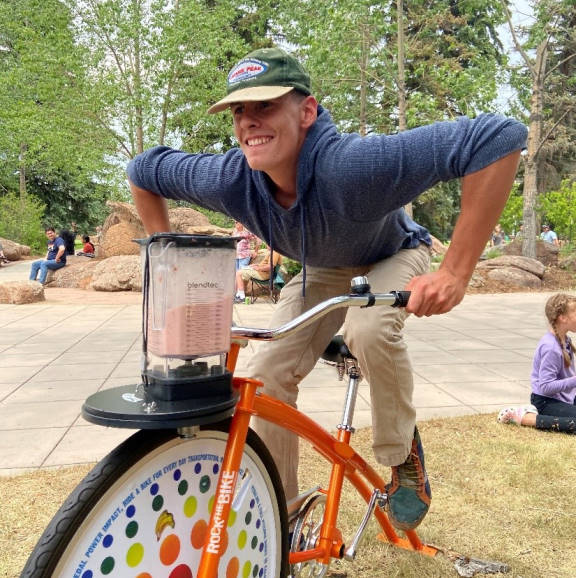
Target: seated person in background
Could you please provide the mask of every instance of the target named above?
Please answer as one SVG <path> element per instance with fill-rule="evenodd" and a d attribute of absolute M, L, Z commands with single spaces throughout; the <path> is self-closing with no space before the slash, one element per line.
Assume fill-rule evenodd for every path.
<path fill-rule="evenodd" d="M 558 246 L 559 244 L 558 238 L 556 233 L 552 230 L 550 228 L 548 224 L 544 224 L 542 227 L 542 232 L 540 236 L 541 240 L 543 240 L 554 245 Z"/>
<path fill-rule="evenodd" d="M 90 241 L 90 237 L 87 235 L 82 236 L 83 247 L 82 251 L 79 251 L 75 254 L 78 256 L 95 257 L 95 249 L 94 245 Z"/>
<path fill-rule="evenodd" d="M 0 264 L 4 263 L 8 263 L 10 262 L 6 257 L 4 253 L 3 247 L 1 241 L 0 244 Z"/>
<path fill-rule="evenodd" d="M 576 374 L 574 358 L 575 349 L 567 333 L 576 331 L 576 296 L 565 294 L 556 294 L 549 298 L 545 307 L 545 313 L 551 329 L 540 341 L 535 352 L 531 377 L 532 392 L 531 397 L 532 405 L 505 408 L 501 410 L 498 416 L 498 422 L 534 427 L 538 429 L 576 433 Z"/>
<path fill-rule="evenodd" d="M 247 267 L 240 269 L 236 272 L 236 289 L 235 303 L 243 302 L 245 299 L 245 282 L 253 278 L 263 281 L 270 278 L 271 272 L 276 266 L 281 263 L 281 255 L 276 252 L 272 252 L 272 265 L 271 262 L 271 254 L 270 249 L 267 245 L 266 248 L 258 253 L 258 255 L 253 263 Z"/>
<path fill-rule="evenodd" d="M 242 223 L 235 221 L 233 236 L 236 237 L 241 237 L 236 246 L 236 271 L 249 265 L 251 259 L 257 256 L 257 249 L 260 244 L 258 237 L 245 228 Z"/>
<path fill-rule="evenodd" d="M 48 270 L 56 270 L 66 266 L 66 248 L 63 239 L 56 235 L 55 229 L 48 226 L 45 230 L 46 237 L 48 238 L 48 249 L 45 259 L 37 260 L 32 263 L 29 280 L 37 281 L 44 285 L 46 281 Z"/>
<path fill-rule="evenodd" d="M 494 229 L 491 239 L 491 246 L 497 248 L 502 246 L 505 242 L 505 234 L 500 224 L 497 224 Z"/>

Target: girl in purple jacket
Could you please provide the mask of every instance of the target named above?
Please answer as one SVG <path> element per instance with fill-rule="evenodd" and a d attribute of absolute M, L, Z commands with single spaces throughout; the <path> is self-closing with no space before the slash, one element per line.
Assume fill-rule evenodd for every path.
<path fill-rule="evenodd" d="M 575 348 L 567 332 L 576 332 L 576 296 L 565 294 L 555 294 L 547 300 L 545 313 L 551 329 L 543 336 L 538 345 L 534 357 L 531 378 L 532 391 L 531 398 L 532 405 L 506 408 L 501 410 L 498 416 L 498 422 L 534 427 L 538 429 L 576 433 L 576 372 L 574 358 Z"/>

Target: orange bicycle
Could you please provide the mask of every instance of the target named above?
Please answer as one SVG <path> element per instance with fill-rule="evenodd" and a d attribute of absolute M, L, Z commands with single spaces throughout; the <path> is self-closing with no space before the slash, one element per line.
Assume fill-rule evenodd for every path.
<path fill-rule="evenodd" d="M 161 233 L 141 242 L 143 258 L 143 346 L 142 383 L 99 391 L 88 398 L 81 409 L 86 420 L 106 426 L 140 429 L 96 465 L 64 503 L 44 532 L 28 560 L 21 576 L 83 578 L 110 577 L 131 578 L 264 578 L 325 576 L 333 558 L 354 559 L 369 520 L 374 515 L 382 531 L 379 538 L 396 546 L 434 556 L 439 550 L 423 544 L 413 530 L 398 536 L 384 512 L 387 499 L 384 480 L 350 445 L 355 404 L 361 377 L 357 362 L 339 337 L 330 344 L 323 357 L 349 379 L 341 422 L 334 436 L 297 410 L 258 391 L 262 384 L 254 379 L 233 377 L 240 348 L 248 340 L 278 340 L 341 307 L 406 306 L 408 292 L 372 293 L 365 277 L 353 278 L 351 294 L 330 298 L 277 329 L 232 327 L 233 266 L 235 254 L 233 239 Z M 271 453 L 249 426 L 253 416 L 275 423 L 305 440 L 328 462 L 331 471 L 324 487 L 315 487 L 288 503 Z M 348 480 L 367 504 L 366 513 L 354 535 L 346 541 L 338 527 L 338 513 L 344 480 Z"/>
<path fill-rule="evenodd" d="M 369 519 L 374 515 L 382 531 L 379 538 L 396 546 L 434 556 L 439 550 L 422 543 L 414 530 L 400 537 L 391 525 L 384 510 L 387 498 L 383 478 L 350 446 L 355 401 L 361 377 L 356 361 L 340 338 L 334 338 L 323 357 L 349 378 L 341 424 L 334 436 L 296 409 L 257 391 L 262 384 L 252 379 L 233 377 L 232 395 L 167 401 L 149 398 L 145 386 L 125 386 L 96 393 L 85 402 L 82 415 L 92 422 L 111 426 L 143 428 L 104 458 L 78 486 L 43 533 L 21 576 L 90 578 L 104 576 L 148 578 L 162 576 L 177 578 L 325 576 L 334 558 L 354 559 Z M 314 488 L 287 504 L 272 456 L 248 424 L 254 415 L 286 428 L 310 444 L 332 466 L 327 486 Z M 353 279 L 353 287 L 362 286 L 362 293 L 353 292 L 324 302 L 278 329 L 232 328 L 233 343 L 225 361 L 228 372 L 233 373 L 243 340 L 273 340 L 283 338 L 338 307 L 405 306 L 408 293 L 371 294 L 364 278 Z M 367 504 L 367 511 L 354 536 L 345 541 L 338 527 L 338 511 L 344 480 L 348 480 Z"/>

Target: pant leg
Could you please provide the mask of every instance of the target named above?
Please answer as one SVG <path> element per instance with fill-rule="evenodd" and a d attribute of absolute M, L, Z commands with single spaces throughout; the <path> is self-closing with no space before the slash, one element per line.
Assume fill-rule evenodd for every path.
<path fill-rule="evenodd" d="M 41 264 L 43 260 L 37 260 L 33 262 L 32 261 L 31 268 L 29 278 L 29 280 L 31 280 L 35 281 L 37 277 Z"/>
<path fill-rule="evenodd" d="M 539 413 L 536 417 L 536 428 L 541 430 L 552 431 L 556 431 L 565 433 L 576 434 L 576 405 L 567 403 L 551 398 L 532 393 L 531 398 L 531 403 L 537 407 Z"/>
<path fill-rule="evenodd" d="M 538 414 L 536 417 L 536 428 L 540 430 L 561 432 L 563 433 L 576 434 L 576 417 L 561 417 L 549 415 L 542 415 Z"/>
<path fill-rule="evenodd" d="M 264 392 L 295 407 L 298 394 L 298 384 L 314 367 L 316 362 L 333 336 L 341 328 L 346 312 L 345 308 L 332 312 L 315 323 L 280 341 L 261 343 L 248 365 L 248 374 L 264 383 Z M 356 269 L 323 269 L 307 267 L 306 296 L 302 298 L 302 275 L 298 275 L 284 287 L 270 323 L 270 327 L 277 327 L 291 320 L 301 313 L 311 308 L 325 299 L 348 292 L 350 279 L 358 273 Z M 298 493 L 297 471 L 298 467 L 298 437 L 261 419 L 254 419 L 254 428 L 266 444 L 276 462 L 288 499 L 295 497 Z"/>
<path fill-rule="evenodd" d="M 46 282 L 47 275 L 48 271 L 48 267 L 47 265 L 48 261 L 44 260 L 40 265 L 40 269 L 39 274 L 38 281 L 43 284 Z"/>
<path fill-rule="evenodd" d="M 249 265 L 250 261 L 250 257 L 245 257 L 247 258 L 237 258 L 236 261 L 236 270 L 239 270 Z"/>
<path fill-rule="evenodd" d="M 38 280 L 42 284 L 46 282 L 47 275 L 49 270 L 57 270 L 65 266 L 65 263 L 59 262 L 54 261 L 56 260 L 43 260 L 40 266 L 40 276 Z"/>
<path fill-rule="evenodd" d="M 372 309 L 350 308 L 347 315 L 343 333 L 348 347 L 357 358 L 363 373 L 370 385 L 373 433 L 373 449 L 377 462 L 391 467 L 403 463 L 410 452 L 416 418 L 416 413 L 412 403 L 413 385 L 412 368 L 402 332 L 407 315 L 404 309 L 381 306 Z M 402 290 L 411 278 L 429 272 L 429 249 L 422 245 L 415 249 L 402 250 L 397 254 L 372 266 L 367 275 L 373 292 L 387 292 L 391 290 Z"/>
<path fill-rule="evenodd" d="M 533 393 L 531 396 L 531 402 L 538 410 L 539 415 L 546 415 L 560 417 L 576 418 L 576 405 L 563 402 L 559 400 Z"/>

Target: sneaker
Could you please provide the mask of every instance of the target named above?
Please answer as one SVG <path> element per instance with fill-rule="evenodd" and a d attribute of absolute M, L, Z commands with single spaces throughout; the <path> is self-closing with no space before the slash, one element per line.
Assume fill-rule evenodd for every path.
<path fill-rule="evenodd" d="M 243 303 L 245 302 L 245 298 L 242 298 L 238 296 L 235 296 L 234 301 L 235 304 Z"/>
<path fill-rule="evenodd" d="M 386 487 L 388 498 L 387 507 L 389 520 L 397 528 L 403 530 L 411 530 L 417 527 L 426 515 L 430 506 L 431 492 L 428 477 L 425 469 L 423 448 L 418 429 L 415 428 L 410 454 L 403 464 L 392 467 L 392 480 Z"/>
<path fill-rule="evenodd" d="M 504 424 L 510 424 L 520 426 L 523 418 L 526 413 L 539 413 L 536 407 L 532 405 L 526 405 L 524 406 L 508 407 L 501 410 L 498 415 L 497 421 Z"/>

